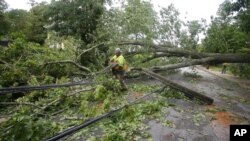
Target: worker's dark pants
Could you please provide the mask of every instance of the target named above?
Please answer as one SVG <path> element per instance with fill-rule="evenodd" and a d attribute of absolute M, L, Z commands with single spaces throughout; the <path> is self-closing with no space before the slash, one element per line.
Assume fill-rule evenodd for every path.
<path fill-rule="evenodd" d="M 112 72 L 116 79 L 118 79 L 121 85 L 122 90 L 123 89 L 127 89 L 126 82 L 125 84 L 124 77 L 124 72 L 125 74 L 124 70 L 112 70 Z"/>

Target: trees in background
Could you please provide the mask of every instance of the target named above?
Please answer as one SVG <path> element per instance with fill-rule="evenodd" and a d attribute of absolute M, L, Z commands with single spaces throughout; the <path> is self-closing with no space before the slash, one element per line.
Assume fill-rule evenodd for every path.
<path fill-rule="evenodd" d="M 181 42 L 180 41 L 182 35 L 181 35 L 183 24 L 183 20 L 182 22 L 179 16 L 179 11 L 175 8 L 173 4 L 172 4 L 165 8 L 161 9 L 160 14 L 159 22 L 158 27 L 158 38 L 160 43 L 163 44 L 170 44 L 173 46 L 179 46 Z"/>
<path fill-rule="evenodd" d="M 84 50 L 88 49 L 100 43 L 96 40 L 97 36 L 96 30 L 100 19 L 103 14 L 105 9 L 105 4 L 109 1 L 101 0 L 73 0 L 75 1 L 69 0 L 61 0 L 57 1 L 53 0 L 49 6 L 47 13 L 47 24 L 48 30 L 52 30 L 56 32 L 58 36 L 72 36 L 77 39 L 81 39 L 82 43 L 78 48 L 78 52 L 75 53 L 81 56 L 76 61 L 83 65 L 88 66 L 94 69 L 99 67 L 103 65 L 103 63 L 99 61 L 106 54 L 107 50 L 104 46 L 100 47 L 103 49 L 95 49 L 91 50 L 88 54 L 81 55 L 81 52 L 84 52 Z"/>
<path fill-rule="evenodd" d="M 125 36 L 127 36 L 127 39 L 134 40 L 143 40 L 147 39 L 152 41 L 153 37 L 154 39 L 156 21 L 157 21 L 156 13 L 153 8 L 153 5 L 149 2 L 147 2 L 139 0 L 128 0 L 126 5 L 125 3 L 122 7 L 124 10 L 120 18 L 122 18 L 122 31 Z"/>
<path fill-rule="evenodd" d="M 35 4 L 34 4 L 32 8 L 30 10 L 28 15 L 28 19 L 29 23 L 27 25 L 28 30 L 26 33 L 26 35 L 29 41 L 34 42 L 41 44 L 44 44 L 44 42 L 47 37 L 48 30 L 45 28 L 48 23 L 47 22 L 47 13 L 49 6 L 49 4 L 45 2 L 41 2 L 43 3 Z"/>
<path fill-rule="evenodd" d="M 8 19 L 10 28 L 9 31 L 10 35 L 12 33 L 17 33 L 17 32 L 27 35 L 26 33 L 30 30 L 28 30 L 28 25 L 32 23 L 29 22 L 29 12 L 25 10 L 19 9 L 13 9 L 9 11 L 8 11 L 5 13 Z"/>
<path fill-rule="evenodd" d="M 7 8 L 7 4 L 4 0 L 0 0 L 0 38 L 3 34 L 4 35 L 8 32 L 9 26 L 9 25 L 6 15 L 4 13 Z"/>
<path fill-rule="evenodd" d="M 47 36 L 47 30 L 43 27 L 47 24 L 46 21 L 45 12 L 47 11 L 46 7 L 47 9 L 48 4 L 44 2 L 41 3 L 33 6 L 30 11 L 28 11 L 20 9 L 13 9 L 6 11 L 3 13 L 7 24 L 1 31 L 5 31 L 5 33 L 1 35 L 6 38 L 10 38 L 11 40 L 13 32 L 15 34 L 19 33 L 23 34 L 28 41 L 38 43 L 42 45 Z"/>
<path fill-rule="evenodd" d="M 236 1 L 226 1 L 220 5 L 220 7 L 218 11 L 218 17 L 212 19 L 212 22 L 209 28 L 208 28 L 206 37 L 203 42 L 203 46 L 204 46 L 206 51 L 208 52 L 221 53 L 249 53 L 250 51 L 250 46 L 249 42 L 250 42 L 249 26 L 250 16 L 249 18 L 250 13 L 249 4 L 250 4 L 248 0 L 238 0 Z M 233 72 L 237 75 L 248 77 L 250 77 L 249 74 L 250 66 L 246 64 L 234 64 L 231 68 Z"/>
<path fill-rule="evenodd" d="M 98 22 L 100 18 L 104 11 L 105 7 L 104 8 L 105 1 L 103 0 L 73 0 L 75 1 L 67 0 L 60 0 L 58 1 L 52 0 L 48 10 L 47 12 L 48 20 L 49 24 L 50 22 L 51 27 L 50 29 L 54 30 L 60 34 L 58 35 L 72 35 L 80 37 L 86 44 L 91 43 L 96 35 L 95 32 Z"/>

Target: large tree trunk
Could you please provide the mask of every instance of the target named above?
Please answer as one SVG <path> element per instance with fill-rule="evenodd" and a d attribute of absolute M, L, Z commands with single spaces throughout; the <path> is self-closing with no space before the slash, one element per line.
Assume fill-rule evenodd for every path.
<path fill-rule="evenodd" d="M 151 70 L 156 71 L 164 71 L 168 70 L 181 68 L 196 65 L 207 64 L 211 64 L 228 63 L 250 63 L 250 53 L 249 55 L 247 54 L 220 54 L 222 55 L 217 55 L 205 58 L 200 59 L 196 59 L 189 61 L 188 59 L 186 62 L 174 64 L 163 66 L 155 66 L 150 68 Z"/>
<path fill-rule="evenodd" d="M 206 64 L 213 63 L 211 64 L 226 63 L 250 63 L 250 54 L 229 54 L 209 53 L 200 53 L 195 51 L 191 51 L 178 48 L 177 47 L 173 48 L 174 47 L 169 48 L 169 46 L 160 45 L 150 44 L 150 45 L 138 42 L 124 42 L 119 44 L 120 45 L 136 45 L 145 46 L 149 46 L 153 47 L 147 50 L 140 50 L 133 52 L 127 52 L 124 54 L 132 54 L 147 53 L 149 52 L 154 54 L 150 57 L 143 60 L 142 62 L 146 62 L 151 60 L 155 58 L 164 57 L 184 57 L 193 59 L 197 59 L 192 62 L 179 65 L 179 66 L 181 66 L 176 68 L 184 67 L 192 65 Z M 203 60 L 198 60 L 198 59 L 202 59 Z"/>
<path fill-rule="evenodd" d="M 193 90 L 183 86 L 170 80 L 169 80 L 162 76 L 146 69 L 138 69 L 141 71 L 145 74 L 158 80 L 165 84 L 165 85 L 170 86 L 170 87 L 182 92 L 188 97 L 192 99 L 196 99 L 200 100 L 204 103 L 208 104 L 212 104 L 214 100 L 213 99 L 202 94 Z"/>

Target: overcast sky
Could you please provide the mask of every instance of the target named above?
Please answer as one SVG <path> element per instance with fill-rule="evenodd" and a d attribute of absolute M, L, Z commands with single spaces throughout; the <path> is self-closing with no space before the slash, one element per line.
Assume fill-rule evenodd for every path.
<path fill-rule="evenodd" d="M 199 20 L 202 18 L 206 19 L 208 22 L 209 23 L 210 22 L 210 18 L 212 15 L 215 16 L 220 4 L 225 0 L 151 0 L 152 4 L 153 3 L 156 10 L 157 12 L 158 10 L 156 9 L 160 9 L 160 7 L 166 7 L 170 4 L 173 3 L 176 8 L 180 11 L 181 15 L 181 19 L 185 20 Z M 27 9 L 26 10 L 30 9 L 29 0 L 4 0 L 9 4 L 9 8 Z M 51 0 L 35 0 L 38 2 L 44 1 L 48 1 L 49 2 Z"/>

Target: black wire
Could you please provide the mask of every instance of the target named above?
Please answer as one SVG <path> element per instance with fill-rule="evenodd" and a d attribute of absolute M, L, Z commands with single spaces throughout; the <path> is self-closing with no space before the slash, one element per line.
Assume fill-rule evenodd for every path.
<path fill-rule="evenodd" d="M 127 104 L 121 107 L 106 113 L 91 120 L 87 120 L 87 122 L 85 122 L 79 125 L 66 130 L 61 132 L 62 133 L 59 133 L 55 136 L 46 140 L 47 141 L 55 141 L 62 138 L 75 132 L 96 122 L 100 120 L 108 117 L 114 113 L 118 112 L 123 109 L 135 104 L 139 104 L 137 102 L 143 99 L 148 96 L 157 92 L 159 92 L 165 89 L 165 87 L 162 88 L 158 90 L 153 91 L 148 94 L 145 95 L 131 102 L 128 103 L 130 104 Z"/>
<path fill-rule="evenodd" d="M 20 92 L 24 92 L 38 90 L 45 90 L 53 88 L 67 87 L 80 85 L 84 85 L 97 84 L 94 82 L 78 82 L 76 83 L 59 84 L 52 84 L 48 85 L 34 86 L 23 86 L 17 87 L 1 88 L 0 90 L 0 94 L 15 93 Z"/>
<path fill-rule="evenodd" d="M 107 117 L 108 117 L 114 113 L 119 111 L 126 107 L 127 106 L 123 106 L 119 108 L 111 111 L 95 118 L 91 120 L 89 120 L 86 122 L 80 125 L 73 127 L 62 132 L 53 137 L 46 140 L 47 141 L 55 141 L 62 138 L 75 132 L 94 123 L 98 121 Z"/>
<path fill-rule="evenodd" d="M 84 82 L 80 82 L 76 83 L 60 84 L 54 84 L 38 86 L 26 86 L 12 87 L 4 88 L 0 88 L 0 94 L 4 94 L 11 93 L 17 94 L 21 92 L 24 92 L 38 90 L 45 90 L 53 88 L 66 87 L 74 86 L 79 85 L 95 84 L 97 83 L 92 82 L 88 82 L 82 83 Z M 88 75 L 92 76 L 96 75 L 99 75 L 107 72 L 112 66 L 110 65 L 106 67 L 102 70 L 98 72 L 91 74 L 85 74 Z M 102 83 L 104 82 L 99 82 Z"/>

